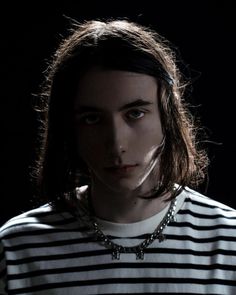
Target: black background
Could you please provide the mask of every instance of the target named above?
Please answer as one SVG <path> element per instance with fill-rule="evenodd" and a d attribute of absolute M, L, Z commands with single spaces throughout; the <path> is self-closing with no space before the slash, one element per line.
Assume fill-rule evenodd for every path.
<path fill-rule="evenodd" d="M 31 107 L 32 94 L 38 92 L 38 87 L 42 80 L 47 60 L 60 41 L 60 34 L 64 35 L 69 24 L 68 17 L 78 20 L 109 17 L 127 17 L 132 20 L 152 27 L 178 47 L 185 63 L 190 66 L 194 78 L 198 77 L 193 84 L 193 102 L 198 106 L 198 112 L 201 116 L 203 125 L 207 128 L 211 140 L 219 144 L 208 144 L 211 163 L 209 170 L 209 185 L 206 194 L 211 197 L 228 205 L 236 208 L 236 201 L 234 197 L 235 171 L 235 111 L 234 107 L 235 93 L 235 28 L 233 1 L 160 1 L 156 0 L 139 2 L 131 1 L 104 2 L 100 1 L 78 1 L 62 3 L 48 3 L 44 5 L 40 2 L 26 2 L 24 7 L 10 2 L 1 9 L 1 116 L 1 186 L 0 223 L 15 215 L 32 207 L 29 179 L 29 165 L 31 165 L 35 135 L 36 119 Z"/>

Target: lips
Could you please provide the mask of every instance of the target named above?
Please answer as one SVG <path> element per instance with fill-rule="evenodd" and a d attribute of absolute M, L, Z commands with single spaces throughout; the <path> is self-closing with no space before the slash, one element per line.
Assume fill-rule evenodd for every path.
<path fill-rule="evenodd" d="M 108 171 L 108 172 L 120 174 L 126 174 L 130 172 L 135 169 L 138 165 L 139 164 L 126 164 L 128 165 L 123 165 L 113 166 L 107 167 L 104 169 Z"/>

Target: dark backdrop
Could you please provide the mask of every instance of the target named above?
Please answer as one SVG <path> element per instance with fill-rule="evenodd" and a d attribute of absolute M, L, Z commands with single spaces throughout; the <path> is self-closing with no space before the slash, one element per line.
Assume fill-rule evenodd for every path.
<path fill-rule="evenodd" d="M 42 3 L 33 1 L 28 3 L 25 7 L 9 2 L 7 6 L 1 8 L 1 126 L 1 188 L 0 223 L 17 214 L 32 207 L 31 194 L 28 174 L 32 159 L 36 123 L 35 116 L 31 108 L 32 93 L 38 92 L 38 86 L 42 80 L 44 71 L 46 67 L 46 60 L 57 46 L 60 39 L 60 34 L 64 34 L 69 23 L 65 16 L 74 18 L 78 20 L 108 17 L 126 17 L 145 25 L 149 25 L 167 38 L 178 47 L 186 64 L 190 66 L 192 75 L 195 79 L 193 86 L 193 102 L 198 105 L 198 112 L 202 118 L 202 123 L 208 130 L 211 140 L 219 144 L 208 144 L 210 158 L 209 181 L 207 195 L 226 204 L 236 208 L 236 201 L 234 197 L 235 156 L 234 127 L 235 112 L 234 108 L 235 90 L 235 33 L 233 17 L 233 1 L 211 1 L 207 0 L 197 1 L 145 1 L 141 4 L 134 1 L 109 1 L 108 4 L 102 1 L 75 1 L 64 5 L 59 2 L 50 8 Z"/>

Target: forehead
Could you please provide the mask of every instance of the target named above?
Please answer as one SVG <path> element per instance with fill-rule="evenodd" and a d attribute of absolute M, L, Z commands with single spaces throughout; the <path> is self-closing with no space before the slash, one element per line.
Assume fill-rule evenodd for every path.
<path fill-rule="evenodd" d="M 119 108 L 123 105 L 139 99 L 150 101 L 152 103 L 157 103 L 157 82 L 154 77 L 144 74 L 115 70 L 105 70 L 94 68 L 85 73 L 79 80 L 78 85 L 75 106 L 77 107 L 84 105 L 107 109 L 110 108 Z"/>

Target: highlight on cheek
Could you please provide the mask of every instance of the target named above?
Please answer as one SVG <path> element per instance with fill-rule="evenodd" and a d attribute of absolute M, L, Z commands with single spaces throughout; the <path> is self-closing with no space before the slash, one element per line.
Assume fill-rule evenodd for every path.
<path fill-rule="evenodd" d="M 144 170 L 144 172 L 139 180 L 138 186 L 142 185 L 149 176 L 150 175 L 151 175 L 158 162 L 159 157 L 155 157 L 156 152 L 159 146 L 152 146 L 151 149 L 147 153 L 144 159 L 144 165 L 147 167 Z"/>
<path fill-rule="evenodd" d="M 151 161 L 153 158 L 155 154 L 159 147 L 159 145 L 153 145 L 150 149 L 146 154 L 144 160 L 145 164 L 146 163 L 152 162 Z"/>

